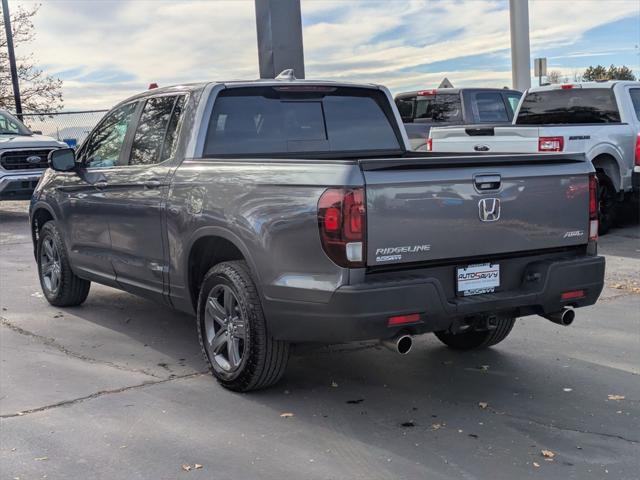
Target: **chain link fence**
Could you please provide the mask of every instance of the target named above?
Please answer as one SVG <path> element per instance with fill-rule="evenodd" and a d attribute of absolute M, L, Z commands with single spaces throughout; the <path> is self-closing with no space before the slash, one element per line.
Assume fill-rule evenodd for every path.
<path fill-rule="evenodd" d="M 32 131 L 55 138 L 66 143 L 72 147 L 79 145 L 86 137 L 97 123 L 98 123 L 108 110 L 90 110 L 88 111 L 57 112 L 22 113 L 23 121 Z"/>

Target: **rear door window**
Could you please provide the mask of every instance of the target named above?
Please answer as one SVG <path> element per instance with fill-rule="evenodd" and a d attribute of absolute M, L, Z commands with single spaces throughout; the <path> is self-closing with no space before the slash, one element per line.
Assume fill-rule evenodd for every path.
<path fill-rule="evenodd" d="M 204 156 L 251 155 L 268 155 L 310 153 L 401 151 L 398 135 L 391 122 L 392 112 L 385 94 L 375 90 L 351 88 L 316 87 L 248 87 L 224 90 L 217 97 L 210 120 L 204 150 Z"/>
<path fill-rule="evenodd" d="M 144 105 L 140 119 L 134 135 L 129 164 L 134 165 L 150 165 L 158 163 L 169 158 L 165 151 L 165 146 L 169 151 L 173 147 L 172 143 L 175 137 L 175 131 L 177 123 L 174 113 L 177 99 L 185 97 L 171 96 L 150 97 Z"/>
<path fill-rule="evenodd" d="M 633 88 L 629 90 L 631 98 L 633 104 L 636 116 L 637 119 L 640 120 L 640 88 Z"/>
<path fill-rule="evenodd" d="M 450 123 L 462 121 L 462 108 L 459 94 L 437 94 L 417 98 L 415 112 L 415 120 L 419 122 L 430 123 Z"/>
<path fill-rule="evenodd" d="M 509 122 L 509 116 L 507 111 L 507 107 L 503 99 L 501 92 L 477 92 L 473 94 L 471 105 L 474 117 L 477 123 L 505 122 Z"/>
<path fill-rule="evenodd" d="M 522 103 L 516 122 L 518 124 L 587 124 L 620 123 L 620 116 L 613 92 L 611 88 L 572 88 L 568 89 L 558 89 L 527 93 Z"/>

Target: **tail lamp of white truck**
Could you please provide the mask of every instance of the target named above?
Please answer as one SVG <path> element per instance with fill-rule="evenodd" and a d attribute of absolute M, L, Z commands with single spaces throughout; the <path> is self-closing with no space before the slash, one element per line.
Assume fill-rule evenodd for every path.
<path fill-rule="evenodd" d="M 598 181 L 595 174 L 590 174 L 589 177 L 589 241 L 596 241 L 598 238 L 598 231 L 599 227 L 598 220 Z"/>
<path fill-rule="evenodd" d="M 364 266 L 365 250 L 365 226 L 366 214 L 363 188 L 333 188 L 325 190 L 318 202 L 318 220 L 322 245 L 325 252 L 330 259 L 341 267 L 356 268 Z"/>

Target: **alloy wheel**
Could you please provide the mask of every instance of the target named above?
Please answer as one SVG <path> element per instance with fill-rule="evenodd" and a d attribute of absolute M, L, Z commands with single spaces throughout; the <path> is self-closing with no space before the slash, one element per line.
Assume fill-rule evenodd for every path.
<path fill-rule="evenodd" d="M 214 368 L 218 369 L 227 374 L 233 373 L 239 369 L 244 357 L 247 344 L 247 323 L 243 315 L 236 295 L 232 289 L 226 285 L 220 284 L 213 287 L 206 300 L 204 322 L 206 337 L 206 348 Z"/>
<path fill-rule="evenodd" d="M 52 237 L 48 236 L 43 239 L 40 256 L 41 264 L 41 275 L 44 287 L 46 288 L 48 292 L 54 295 L 56 294 L 60 287 L 62 275 L 62 269 L 59 251 Z"/>

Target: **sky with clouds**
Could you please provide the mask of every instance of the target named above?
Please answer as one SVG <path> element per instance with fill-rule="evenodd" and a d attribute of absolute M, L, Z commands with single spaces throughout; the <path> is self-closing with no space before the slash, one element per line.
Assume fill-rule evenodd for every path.
<path fill-rule="evenodd" d="M 151 81 L 161 85 L 206 80 L 252 79 L 258 77 L 254 0 L 38 0 L 41 7 L 35 21 L 37 37 L 28 47 L 35 55 L 41 69 L 64 80 L 65 109 L 105 108 L 130 95 L 145 89 Z M 387 85 L 395 92 L 436 86 L 445 75 L 457 86 L 503 86 L 511 84 L 508 0 L 301 0 L 306 78 L 375 82 Z M 550 70 L 558 70 L 570 77 L 592 64 L 626 64 L 640 76 L 640 0 L 529 0 L 532 57 L 547 56 Z M 31 0 L 9 0 L 12 7 L 34 5 Z"/>

